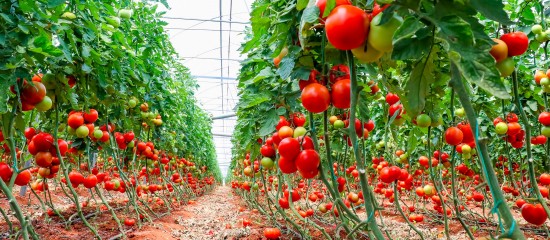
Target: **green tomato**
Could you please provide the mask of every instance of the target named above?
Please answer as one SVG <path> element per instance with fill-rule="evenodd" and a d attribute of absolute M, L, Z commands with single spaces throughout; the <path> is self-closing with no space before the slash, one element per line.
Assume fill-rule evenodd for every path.
<path fill-rule="evenodd" d="M 137 101 L 134 99 L 130 99 L 128 103 L 129 108 L 133 108 L 137 106 Z"/>
<path fill-rule="evenodd" d="M 469 153 L 463 153 L 462 155 L 462 159 L 465 160 L 467 160 L 471 158 L 471 154 Z"/>
<path fill-rule="evenodd" d="M 499 122 L 495 127 L 495 132 L 500 135 L 505 135 L 508 130 L 508 125 L 504 122 Z"/>
<path fill-rule="evenodd" d="M 89 130 L 87 126 L 85 125 L 81 125 L 83 126 L 78 127 L 75 132 L 76 132 L 76 136 L 79 138 L 84 138 L 89 135 Z"/>
<path fill-rule="evenodd" d="M 75 135 L 76 134 L 76 130 L 71 127 L 68 127 L 67 130 L 70 135 Z"/>
<path fill-rule="evenodd" d="M 423 128 L 427 127 L 431 125 L 431 118 L 426 114 L 421 114 L 416 117 L 416 121 L 418 126 Z"/>
<path fill-rule="evenodd" d="M 400 126 L 404 124 L 405 120 L 404 118 L 398 118 L 400 119 L 396 119 L 391 123 L 397 126 Z"/>
<path fill-rule="evenodd" d="M 550 85 L 542 85 L 542 88 L 545 93 L 550 93 Z"/>
<path fill-rule="evenodd" d="M 456 109 L 455 112 L 456 116 L 460 117 L 464 117 L 465 116 L 465 112 L 464 108 L 458 108 L 460 109 Z"/>
<path fill-rule="evenodd" d="M 344 121 L 340 120 L 336 120 L 333 125 L 335 129 L 341 129 L 345 127 L 345 125 Z"/>
<path fill-rule="evenodd" d="M 133 148 L 135 144 L 134 141 L 132 141 L 128 143 L 127 146 L 129 148 Z"/>
<path fill-rule="evenodd" d="M 541 130 L 541 134 L 547 137 L 550 137 L 550 127 L 546 126 L 543 126 Z"/>
<path fill-rule="evenodd" d="M 376 49 L 369 44 L 367 42 L 367 45 L 364 44 L 361 46 L 352 50 L 353 55 L 361 62 L 366 63 L 370 63 L 374 62 L 378 60 L 382 57 L 384 53 Z"/>
<path fill-rule="evenodd" d="M 550 79 L 546 78 L 542 78 L 540 81 L 540 84 L 543 85 L 550 85 Z"/>
<path fill-rule="evenodd" d="M 262 159 L 260 163 L 265 169 L 272 169 L 274 165 L 274 161 L 271 158 L 266 157 L 262 158 Z"/>
<path fill-rule="evenodd" d="M 130 19 L 131 18 L 133 14 L 133 10 L 129 9 L 123 9 L 119 10 L 118 16 L 121 18 L 128 19 Z"/>
<path fill-rule="evenodd" d="M 121 21 L 119 17 L 107 17 L 106 19 L 107 23 L 114 27 L 114 28 L 118 28 L 120 25 Z"/>
<path fill-rule="evenodd" d="M 367 42 L 376 49 L 382 52 L 388 52 L 392 50 L 393 46 L 392 41 L 393 43 L 393 36 L 395 32 L 403 22 L 403 19 L 394 13 L 390 20 L 382 25 L 379 25 L 382 19 L 384 13 L 380 13 L 372 19 L 370 24 L 370 28 L 368 37 Z"/>
<path fill-rule="evenodd" d="M 305 136 L 307 132 L 307 130 L 303 127 L 296 127 L 294 130 L 293 137 L 296 138 L 300 136 Z"/>
<path fill-rule="evenodd" d="M 472 150 L 472 149 L 469 145 L 465 144 L 462 146 L 462 153 L 465 154 L 470 154 Z"/>
<path fill-rule="evenodd" d="M 497 69 L 498 69 L 501 75 L 501 77 L 506 77 L 510 76 L 513 72 L 515 68 L 515 63 L 512 57 L 509 57 L 496 64 Z"/>
<path fill-rule="evenodd" d="M 51 97 L 45 96 L 43 100 L 36 105 L 35 104 L 35 108 L 39 111 L 43 112 L 48 110 L 52 108 L 53 104 Z"/>
<path fill-rule="evenodd" d="M 543 29 L 541 25 L 540 24 L 536 24 L 531 27 L 531 31 L 535 34 L 539 34 L 543 32 Z"/>
<path fill-rule="evenodd" d="M 103 136 L 103 131 L 102 131 L 98 129 L 99 130 L 95 130 L 93 133 L 94 138 L 99 139 Z"/>
<path fill-rule="evenodd" d="M 62 18 L 69 20 L 73 20 L 76 19 L 76 15 L 74 13 L 70 12 L 66 12 L 62 14 L 61 17 Z"/>
<path fill-rule="evenodd" d="M 535 37 L 536 41 L 541 42 L 545 42 L 547 40 L 547 36 L 546 33 L 538 33 L 540 34 L 536 34 Z"/>

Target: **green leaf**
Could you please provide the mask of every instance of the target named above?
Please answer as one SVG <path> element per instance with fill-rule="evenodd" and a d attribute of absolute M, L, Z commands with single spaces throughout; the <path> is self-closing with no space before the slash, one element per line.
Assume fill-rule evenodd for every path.
<path fill-rule="evenodd" d="M 278 107 L 276 111 L 279 116 L 281 116 L 285 114 L 286 112 L 286 108 L 282 107 Z"/>
<path fill-rule="evenodd" d="M 300 11 L 306 8 L 308 4 L 309 0 L 298 0 L 297 2 L 296 9 Z"/>
<path fill-rule="evenodd" d="M 295 64 L 294 59 L 288 57 L 284 57 L 280 63 L 279 70 L 278 68 L 277 72 L 280 76 L 282 79 L 286 79 L 290 77 L 290 73 L 291 74 Z"/>
<path fill-rule="evenodd" d="M 486 17 L 492 20 L 499 22 L 504 25 L 511 25 L 514 23 L 509 19 L 508 14 L 504 11 L 504 5 L 502 0 L 471 0 L 470 3 L 475 9 Z"/>
<path fill-rule="evenodd" d="M 49 9 L 50 8 L 53 8 L 58 6 L 66 2 L 65 0 L 49 0 L 47 5 Z"/>
<path fill-rule="evenodd" d="M 434 56 L 437 55 L 436 52 L 431 52 L 428 58 L 421 59 L 420 61 L 416 63 L 411 73 L 406 85 L 405 89 L 407 92 L 405 97 L 404 95 L 406 101 L 403 102 L 405 108 L 408 114 L 413 118 L 422 112 L 425 106 L 425 99 L 429 92 L 430 86 L 435 80 L 433 75 L 435 68 L 433 61 Z"/>
<path fill-rule="evenodd" d="M 299 33 L 299 40 L 302 47 L 303 48 L 307 44 L 306 40 L 309 35 L 310 31 L 311 32 L 310 28 L 318 19 L 320 12 L 319 8 L 315 5 L 315 0 L 310 0 L 308 6 L 304 11 L 301 18 L 300 22 Z"/>
<path fill-rule="evenodd" d="M 276 111 L 275 109 L 272 109 L 263 117 L 261 123 L 261 127 L 258 134 L 262 137 L 266 136 L 272 133 L 275 129 L 276 124 L 279 120 L 279 116 Z"/>
<path fill-rule="evenodd" d="M 328 17 L 328 14 L 329 16 L 331 12 L 336 6 L 336 0 L 326 0 L 326 3 L 325 8 L 323 14 L 323 18 Z"/>
<path fill-rule="evenodd" d="M 392 52 L 392 59 L 397 60 L 415 60 L 419 59 L 426 53 L 427 53 L 432 45 L 432 33 L 430 29 L 415 18 L 407 18 L 404 22 L 396 32 L 393 41 L 394 49 Z"/>

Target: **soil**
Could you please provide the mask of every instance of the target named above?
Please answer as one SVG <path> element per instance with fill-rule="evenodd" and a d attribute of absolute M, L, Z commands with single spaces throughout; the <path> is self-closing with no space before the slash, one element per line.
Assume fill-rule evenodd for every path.
<path fill-rule="evenodd" d="M 211 192 L 187 202 L 182 206 L 174 205 L 169 213 L 166 207 L 153 204 L 151 205 L 159 216 L 151 222 L 146 222 L 140 229 L 136 226 L 130 227 L 122 226 L 128 239 L 183 239 L 187 240 L 218 239 L 263 239 L 263 229 L 270 227 L 277 227 L 268 222 L 266 216 L 261 215 L 257 210 L 248 209 L 244 200 L 235 194 L 230 187 L 220 186 Z M 93 239 L 93 235 L 81 221 L 76 221 L 67 228 L 60 217 L 47 217 L 34 195 L 28 193 L 23 197 L 16 197 L 19 203 L 25 213 L 30 215 L 36 231 L 42 239 Z M 376 217 L 383 231 L 396 239 L 420 239 L 417 233 L 412 230 L 395 209 L 391 206 L 387 206 L 382 212 L 384 217 L 382 221 Z M 90 217 L 89 222 L 98 229 L 99 235 L 104 239 L 120 239 L 120 230 L 109 211 L 101 211 L 101 213 Z M 428 221 L 415 224 L 427 239 L 446 239 L 444 233 L 444 224 L 433 221 Z M 126 202 L 123 194 L 115 193 L 108 193 L 106 198 L 113 208 L 117 209 L 116 213 L 121 221 L 136 216 L 126 216 Z M 66 222 L 76 211 L 74 205 L 65 195 L 52 195 L 52 200 L 61 212 Z M 331 236 L 338 235 L 345 239 L 345 234 L 341 232 L 337 233 L 337 226 L 332 225 L 323 220 L 326 216 L 315 216 L 311 218 Z M 459 222 L 452 219 L 449 223 L 450 239 L 468 239 Z M 83 209 L 85 215 L 95 212 L 102 203 L 91 200 Z M 301 239 L 290 230 L 282 227 L 283 239 Z M 308 230 L 314 239 L 324 239 L 322 233 L 308 225 Z M 0 239 L 6 238 L 7 225 L 0 217 Z M 91 196 L 86 189 L 79 189 L 80 201 L 84 202 Z M 475 238 L 488 237 L 488 232 L 482 228 L 475 231 Z M 532 232 L 526 231 L 526 236 L 535 239 L 548 239 L 545 237 Z M 8 203 L 5 197 L 0 196 L 0 208 L 9 209 Z M 358 216 L 362 219 L 366 218 L 363 209 L 357 209 Z M 522 227 L 527 227 L 520 216 L 516 216 Z M 253 223 L 249 226 L 244 227 L 243 223 L 245 219 Z M 14 225 L 19 225 L 14 217 L 10 215 Z M 61 189 L 54 189 L 51 193 L 60 193 Z M 488 230 L 494 230 L 495 226 L 486 226 Z M 287 225 L 280 219 L 281 226 Z M 265 208 L 264 202 L 260 202 Z M 300 225 L 305 226 L 299 221 Z"/>

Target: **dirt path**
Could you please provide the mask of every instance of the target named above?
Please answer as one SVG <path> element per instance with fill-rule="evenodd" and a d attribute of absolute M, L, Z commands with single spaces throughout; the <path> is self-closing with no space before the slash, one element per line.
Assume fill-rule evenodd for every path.
<path fill-rule="evenodd" d="M 217 239 L 261 239 L 263 230 L 260 225 L 261 219 L 259 215 L 244 209 L 242 200 L 232 194 L 230 187 L 224 187 L 220 186 L 212 192 L 196 199 L 195 203 L 185 206 L 178 210 L 173 211 L 170 215 L 157 220 L 141 229 L 129 235 L 130 239 L 180 239 L 199 240 L 206 239 L 210 240 Z M 252 226 L 244 228 L 242 223 L 244 217 L 253 221 Z"/>

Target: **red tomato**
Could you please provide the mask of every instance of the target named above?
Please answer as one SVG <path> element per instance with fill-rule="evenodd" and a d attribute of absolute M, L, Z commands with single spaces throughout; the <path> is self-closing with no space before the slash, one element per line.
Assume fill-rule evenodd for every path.
<path fill-rule="evenodd" d="M 321 160 L 319 155 L 315 150 L 309 149 L 301 152 L 296 159 L 295 162 L 296 167 L 303 177 L 308 179 L 313 177 L 317 174 L 319 165 Z"/>
<path fill-rule="evenodd" d="M 11 177 L 12 177 L 13 171 L 9 166 L 8 164 L 1 162 L 0 163 L 0 177 L 4 182 L 8 183 Z"/>
<path fill-rule="evenodd" d="M 262 156 L 267 157 L 271 157 L 275 156 L 276 153 L 274 148 L 271 146 L 267 145 L 263 145 L 260 150 Z"/>
<path fill-rule="evenodd" d="M 312 83 L 319 83 L 318 80 L 318 79 L 322 78 L 321 73 L 315 69 L 311 70 L 309 77 L 307 80 L 299 80 L 299 84 L 300 90 L 302 90 L 308 85 Z"/>
<path fill-rule="evenodd" d="M 276 129 L 277 131 L 284 126 L 290 126 L 290 124 L 284 116 L 279 116 L 280 119 L 279 120 L 278 124 L 276 125 Z"/>
<path fill-rule="evenodd" d="M 538 117 L 538 119 L 539 123 L 540 123 L 545 126 L 549 126 L 550 124 L 550 112 L 541 112 Z"/>
<path fill-rule="evenodd" d="M 39 133 L 33 137 L 31 141 L 32 141 L 37 152 L 42 152 L 49 151 L 50 149 L 53 145 L 53 136 L 47 133 Z"/>
<path fill-rule="evenodd" d="M 68 118 L 68 124 L 71 128 L 76 129 L 84 124 L 84 118 L 81 113 L 74 113 L 76 114 L 71 114 Z"/>
<path fill-rule="evenodd" d="M 539 182 L 542 185 L 550 185 L 550 174 L 544 173 L 540 175 Z"/>
<path fill-rule="evenodd" d="M 287 159 L 281 156 L 278 161 L 278 165 L 282 172 L 286 174 L 290 174 L 296 172 L 297 170 L 295 163 L 293 160 L 294 159 Z"/>
<path fill-rule="evenodd" d="M 136 222 L 136 220 L 132 218 L 126 218 L 124 221 L 124 225 L 127 226 L 134 226 Z"/>
<path fill-rule="evenodd" d="M 24 134 L 26 139 L 29 140 L 30 140 L 37 134 L 35 129 L 31 127 L 27 128 L 26 127 Z M 3 141 L 3 139 L 0 139 L 0 141 Z"/>
<path fill-rule="evenodd" d="M 73 172 L 69 173 L 69 179 L 71 183 L 73 186 L 77 186 L 84 182 L 84 176 L 80 173 L 75 171 L 71 171 Z"/>
<path fill-rule="evenodd" d="M 389 105 L 393 105 L 397 103 L 400 99 L 398 95 L 397 94 L 389 93 L 386 96 L 385 101 L 386 99 L 386 101 Z"/>
<path fill-rule="evenodd" d="M 302 146 L 302 150 L 310 149 L 314 149 L 314 147 L 313 142 L 311 138 L 307 136 L 300 136 L 296 138 L 301 145 Z"/>
<path fill-rule="evenodd" d="M 320 113 L 328 109 L 330 102 L 330 94 L 327 88 L 320 84 L 316 83 L 312 83 L 305 87 L 301 95 L 302 105 L 309 111 L 315 113 Z"/>
<path fill-rule="evenodd" d="M 83 182 L 84 187 L 89 189 L 93 188 L 97 185 L 98 181 L 98 178 L 96 177 L 97 176 L 92 174 L 85 178 Z"/>
<path fill-rule="evenodd" d="M 455 127 L 451 127 L 447 129 L 445 133 L 445 139 L 447 143 L 448 144 L 454 146 L 458 145 L 458 144 L 462 143 L 462 142 L 464 135 L 463 133 L 459 128 Z"/>
<path fill-rule="evenodd" d="M 35 156 L 35 160 L 36 164 L 40 167 L 46 168 L 51 166 L 52 164 L 52 154 L 49 152 L 38 152 Z"/>
<path fill-rule="evenodd" d="M 351 91 L 350 93 L 351 86 L 350 79 L 345 79 L 337 82 L 332 86 L 331 98 L 333 105 L 337 108 L 342 109 L 346 109 L 350 107 L 350 97 Z"/>
<path fill-rule="evenodd" d="M 370 24 L 367 13 L 357 7 L 349 5 L 342 5 L 335 8 L 330 14 L 325 23 L 325 29 L 328 41 L 336 48 L 342 50 L 349 50 L 360 47 L 364 43 L 367 38 Z"/>
<path fill-rule="evenodd" d="M 24 84 L 20 94 L 21 94 L 21 100 L 29 104 L 34 105 L 38 104 L 39 103 L 43 100 L 46 95 L 46 88 L 41 82 L 33 81 L 32 86 L 29 84 Z"/>
<path fill-rule="evenodd" d="M 523 218 L 528 222 L 535 225 L 541 225 L 546 221 L 547 217 L 547 215 L 544 209 L 541 204 L 538 204 L 534 205 L 529 203 L 525 203 L 521 208 L 521 213 Z"/>
<path fill-rule="evenodd" d="M 86 123 L 94 123 L 98 118 L 98 111 L 94 109 L 90 109 L 89 111 L 84 113 L 83 116 Z"/>
<path fill-rule="evenodd" d="M 21 186 L 25 186 L 26 185 L 30 182 L 31 178 L 31 173 L 29 170 L 25 170 L 21 172 L 17 175 L 17 176 L 15 180 L 15 185 Z"/>
<path fill-rule="evenodd" d="M 296 113 L 291 114 L 292 122 L 295 127 L 304 126 L 306 121 L 305 115 L 299 112 L 294 112 Z"/>
<path fill-rule="evenodd" d="M 339 65 L 334 65 L 329 72 L 329 79 L 331 84 L 333 84 L 341 80 L 348 79 L 350 79 L 350 70 L 348 66 L 344 64 L 337 64 Z"/>
<path fill-rule="evenodd" d="M 525 53 L 528 48 L 529 42 L 529 40 L 526 34 L 522 32 L 513 32 L 511 33 L 507 33 L 501 36 L 500 39 L 505 42 L 508 48 L 508 56 L 517 56 L 522 54 Z"/>

